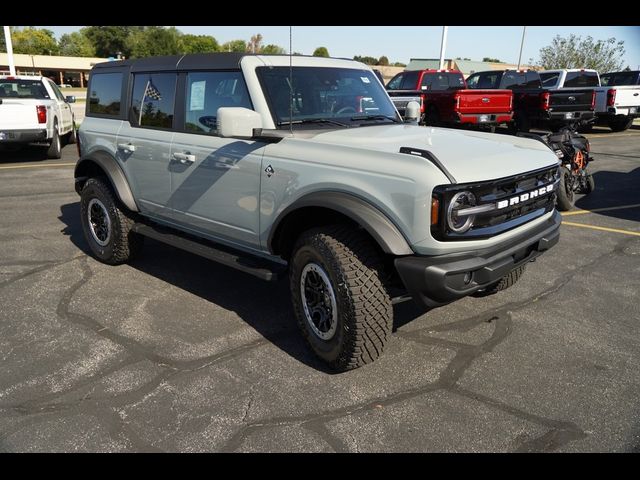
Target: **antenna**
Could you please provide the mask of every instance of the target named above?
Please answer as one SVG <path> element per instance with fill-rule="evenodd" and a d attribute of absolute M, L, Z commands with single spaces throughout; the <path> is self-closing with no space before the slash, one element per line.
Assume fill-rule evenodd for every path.
<path fill-rule="evenodd" d="M 289 119 L 290 131 L 291 135 L 293 135 L 293 83 L 292 60 L 292 26 L 290 26 L 289 45 L 290 69 L 289 81 L 290 91 L 290 115 Z"/>

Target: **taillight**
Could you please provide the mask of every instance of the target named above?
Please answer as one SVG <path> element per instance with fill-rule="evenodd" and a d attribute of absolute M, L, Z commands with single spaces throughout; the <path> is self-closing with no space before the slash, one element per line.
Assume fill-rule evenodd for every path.
<path fill-rule="evenodd" d="M 423 113 L 425 112 L 425 96 L 426 95 L 422 94 L 420 96 L 421 101 L 420 108 L 420 112 Z"/>
<path fill-rule="evenodd" d="M 38 121 L 39 124 L 43 124 L 47 123 L 47 111 L 46 106 L 38 105 L 37 107 L 36 105 Z"/>
<path fill-rule="evenodd" d="M 596 95 L 595 89 L 592 93 L 592 99 L 591 106 L 591 110 L 593 110 L 595 109 Z"/>
<path fill-rule="evenodd" d="M 549 92 L 545 92 L 541 94 L 541 107 L 544 111 L 549 109 L 550 98 L 550 94 Z"/>
<path fill-rule="evenodd" d="M 357 107 L 357 112 L 355 113 L 362 113 L 363 111 L 363 106 L 362 101 L 364 97 L 365 96 L 358 96 L 356 97 Z"/>
<path fill-rule="evenodd" d="M 512 110 L 513 104 L 513 92 L 511 92 L 511 94 L 509 98 L 509 110 Z"/>
<path fill-rule="evenodd" d="M 616 91 L 616 89 L 609 89 L 607 93 L 607 106 L 609 106 L 614 107 L 615 105 Z"/>
<path fill-rule="evenodd" d="M 460 104 L 460 97 L 461 96 L 457 95 L 455 97 L 455 109 L 458 110 L 459 110 Z"/>

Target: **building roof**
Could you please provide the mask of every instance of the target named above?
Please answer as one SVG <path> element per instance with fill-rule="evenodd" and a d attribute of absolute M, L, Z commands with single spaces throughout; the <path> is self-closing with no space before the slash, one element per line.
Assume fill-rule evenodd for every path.
<path fill-rule="evenodd" d="M 436 69 L 440 69 L 440 63 L 439 59 L 416 59 L 412 58 L 407 66 L 405 70 L 415 70 Z M 450 59 L 445 59 L 445 64 L 451 61 Z"/>
<path fill-rule="evenodd" d="M 458 68 L 463 74 L 468 75 L 477 72 L 489 70 L 494 70 L 499 68 L 493 68 L 493 65 L 500 65 L 493 62 L 488 62 L 465 60 L 454 60 Z M 506 63 L 503 67 L 499 69 L 507 69 Z"/>
<path fill-rule="evenodd" d="M 58 70 L 81 71 L 90 71 L 95 64 L 108 61 L 108 58 L 94 57 L 80 57 L 58 56 L 41 55 L 13 54 L 15 68 L 25 69 L 25 68 L 37 70 Z M 0 66 L 8 66 L 8 55 L 4 52 L 0 52 Z"/>

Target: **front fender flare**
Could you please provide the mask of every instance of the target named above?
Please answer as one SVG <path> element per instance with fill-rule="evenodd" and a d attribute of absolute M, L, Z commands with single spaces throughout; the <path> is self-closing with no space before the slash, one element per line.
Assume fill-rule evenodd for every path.
<path fill-rule="evenodd" d="M 268 240 L 268 249 L 273 252 L 274 237 L 281 222 L 291 213 L 299 209 L 307 207 L 321 207 L 336 211 L 348 217 L 366 230 L 380 246 L 385 253 L 396 255 L 410 255 L 414 254 L 409 244 L 396 225 L 383 213 L 371 204 L 357 196 L 342 192 L 323 191 L 308 194 L 295 201 L 278 215 L 271 229 Z"/>

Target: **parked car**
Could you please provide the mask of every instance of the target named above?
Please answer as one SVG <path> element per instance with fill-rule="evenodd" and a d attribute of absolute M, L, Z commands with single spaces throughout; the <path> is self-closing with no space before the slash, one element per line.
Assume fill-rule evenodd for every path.
<path fill-rule="evenodd" d="M 543 87 L 543 82 L 539 73 L 532 70 L 493 70 L 474 73 L 467 78 L 467 85 L 469 89 L 507 89 L 513 91 L 513 107 L 514 113 L 512 126 L 514 130 L 527 132 L 532 128 L 548 129 L 553 131 L 557 131 L 568 125 L 573 125 L 580 121 L 586 121 L 593 118 L 594 91 L 590 89 L 548 89 Z"/>
<path fill-rule="evenodd" d="M 294 313 L 305 339 L 316 354 L 336 370 L 352 369 L 374 361 L 382 352 L 393 328 L 393 303 L 412 298 L 424 307 L 436 307 L 469 295 L 494 293 L 514 285 L 528 263 L 559 241 L 560 217 L 554 206 L 559 177 L 558 159 L 546 146 L 536 140 L 446 129 L 429 129 L 403 122 L 386 92 L 368 65 L 349 60 L 296 56 L 261 56 L 239 53 L 220 53 L 150 58 L 100 63 L 91 70 L 86 116 L 79 130 L 80 157 L 75 169 L 75 187 L 80 196 L 80 219 L 87 243 L 94 256 L 109 265 L 130 261 L 141 249 L 146 236 L 195 253 L 268 281 L 288 275 Z"/>
<path fill-rule="evenodd" d="M 602 86 L 596 89 L 596 97 L 595 108 L 597 125 L 606 125 L 613 131 L 624 131 L 631 127 L 634 119 L 640 116 L 640 71 L 623 71 L 621 72 L 613 72 L 605 74 L 600 77 Z"/>
<path fill-rule="evenodd" d="M 601 86 L 598 72 L 591 69 L 558 69 L 556 70 L 543 70 L 539 72 L 543 86 L 546 90 L 560 92 L 559 100 L 565 105 L 575 105 L 573 109 L 581 108 L 582 111 L 575 113 L 569 125 L 573 128 L 585 126 L 593 123 L 595 119 L 595 87 Z M 591 107 L 587 108 L 588 100 L 591 95 Z M 559 122 L 555 124 L 561 128 L 563 124 Z M 564 117 L 568 117 L 567 113 Z"/>
<path fill-rule="evenodd" d="M 32 142 L 48 143 L 47 158 L 61 158 L 62 142 L 69 143 L 76 143 L 76 133 L 73 114 L 70 104 L 76 101 L 74 96 L 65 97 L 51 80 L 45 77 L 35 76 L 0 76 L 0 146 L 22 146 Z"/>
<path fill-rule="evenodd" d="M 426 125 L 467 125 L 482 126 L 493 128 L 497 125 L 512 121 L 512 93 L 508 90 L 468 90 L 462 72 L 451 70 L 419 70 L 401 72 L 390 80 L 386 88 L 394 103 L 403 116 L 408 101 L 416 101 L 420 103 L 422 116 L 419 122 Z"/>

